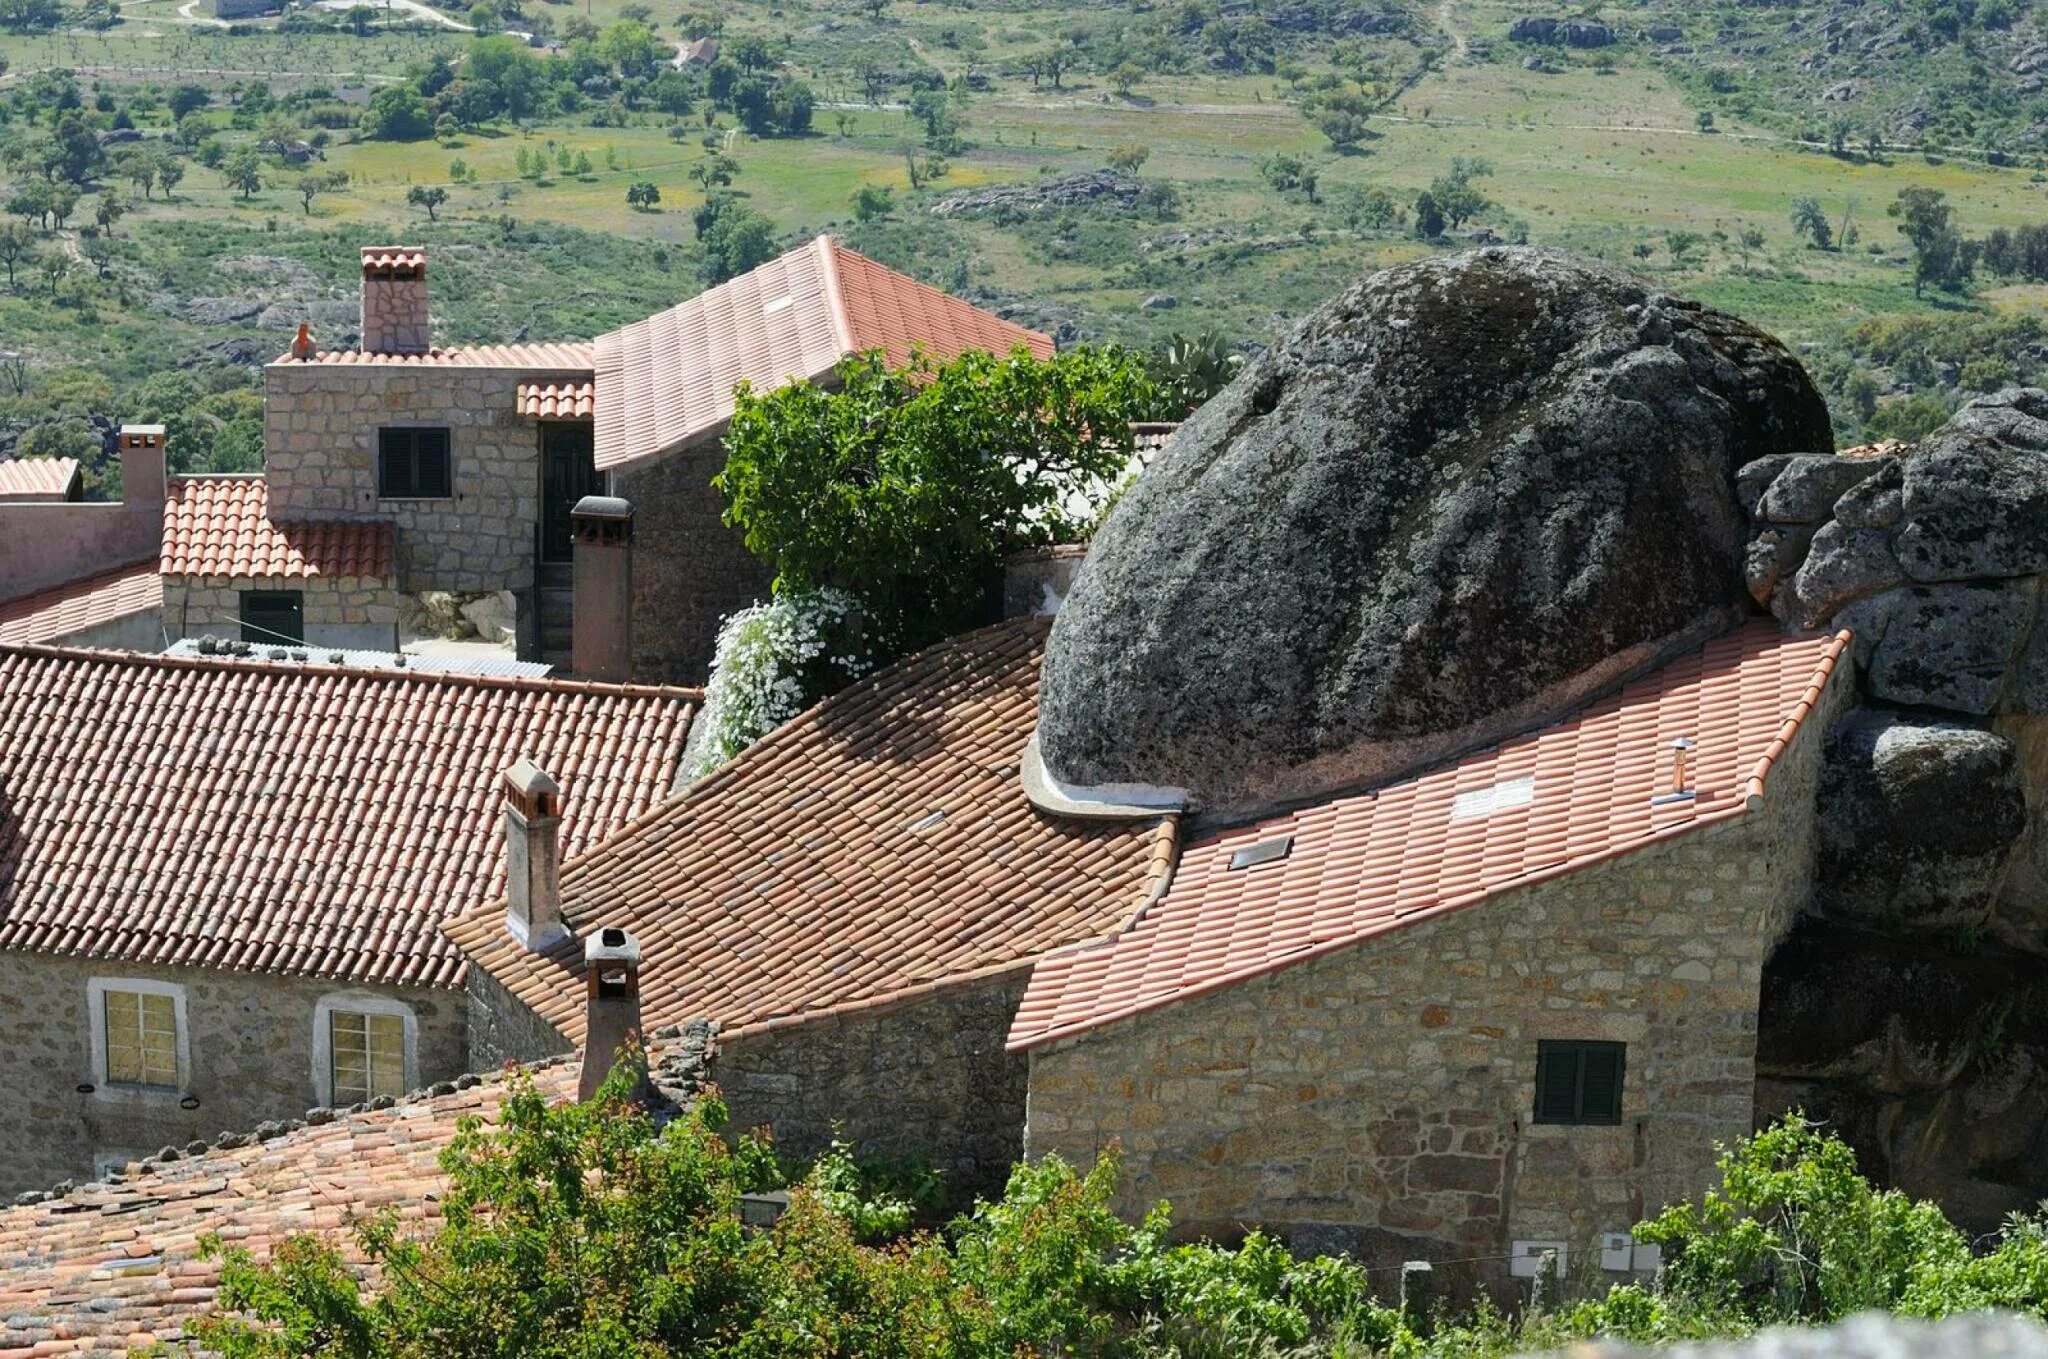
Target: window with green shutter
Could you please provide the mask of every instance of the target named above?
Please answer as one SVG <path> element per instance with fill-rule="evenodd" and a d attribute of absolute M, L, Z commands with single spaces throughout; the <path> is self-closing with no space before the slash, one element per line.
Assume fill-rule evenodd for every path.
<path fill-rule="evenodd" d="M 1534 1121 L 1540 1124 L 1613 1125 L 1621 1123 L 1625 1044 L 1616 1042 L 1539 1040 Z"/>

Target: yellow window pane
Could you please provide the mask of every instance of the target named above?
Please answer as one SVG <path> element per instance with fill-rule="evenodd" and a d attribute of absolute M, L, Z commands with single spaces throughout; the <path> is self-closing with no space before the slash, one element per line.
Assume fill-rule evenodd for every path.
<path fill-rule="evenodd" d="M 175 1087 L 178 1083 L 176 1011 L 174 997 L 167 995 L 110 990 L 103 994 L 103 1019 L 107 1069 L 104 1077 L 110 1082 Z"/>
<path fill-rule="evenodd" d="M 389 1096 L 395 1098 L 405 1093 L 404 1040 L 403 1020 L 399 1016 L 378 1015 L 367 1017 L 370 1065 L 370 1083 L 373 1096 Z"/>

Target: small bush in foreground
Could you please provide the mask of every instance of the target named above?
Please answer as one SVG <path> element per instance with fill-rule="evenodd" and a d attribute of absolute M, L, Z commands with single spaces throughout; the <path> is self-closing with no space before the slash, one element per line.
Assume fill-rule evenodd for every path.
<path fill-rule="evenodd" d="M 199 1324 L 199 1338 L 231 1359 L 465 1359 L 469 1356 L 648 1356 L 989 1359 L 1060 1355 L 1192 1359 L 1199 1355 L 1499 1357 L 1601 1335 L 1639 1343 L 1738 1334 L 1776 1322 L 1823 1323 L 1872 1306 L 1927 1317 L 1994 1306 L 2048 1315 L 2048 1224 L 2018 1217 L 1982 1255 L 1933 1207 L 1864 1181 L 1848 1148 L 1794 1115 L 1726 1153 L 1717 1189 L 1638 1228 L 1667 1252 L 1662 1280 L 1511 1318 L 1483 1303 L 1418 1325 L 1373 1297 L 1371 1272 L 1342 1257 L 1297 1257 L 1256 1231 L 1235 1247 L 1170 1243 L 1166 1204 L 1132 1225 L 1113 1211 L 1119 1160 L 1114 1147 L 1084 1174 L 1055 1157 L 1016 1167 L 1001 1199 L 982 1202 L 942 1231 L 908 1231 L 915 1205 L 882 1187 L 837 1145 L 792 1184 L 787 1214 L 766 1230 L 741 1226 L 739 1195 L 784 1182 L 772 1148 L 755 1138 L 724 1139 L 725 1110 L 714 1097 L 661 1129 L 620 1098 L 627 1086 L 616 1077 L 598 1103 L 551 1105 L 517 1075 L 497 1128 L 467 1120 L 441 1160 L 450 1180 L 440 1225 L 423 1238 L 401 1235 L 393 1212 L 357 1224 L 352 1245 L 379 1281 L 372 1292 L 333 1243 L 295 1237 L 265 1263 L 214 1240 L 206 1248 L 224 1260 L 220 1313 Z"/>

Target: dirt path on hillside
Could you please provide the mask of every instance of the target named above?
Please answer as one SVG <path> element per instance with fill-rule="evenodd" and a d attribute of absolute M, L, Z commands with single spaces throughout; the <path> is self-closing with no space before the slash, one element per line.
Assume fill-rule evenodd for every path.
<path fill-rule="evenodd" d="M 1468 56 L 1469 46 L 1465 33 L 1453 24 L 1453 0 L 1439 0 L 1434 11 L 1435 24 L 1450 38 L 1454 59 L 1463 60 Z"/>

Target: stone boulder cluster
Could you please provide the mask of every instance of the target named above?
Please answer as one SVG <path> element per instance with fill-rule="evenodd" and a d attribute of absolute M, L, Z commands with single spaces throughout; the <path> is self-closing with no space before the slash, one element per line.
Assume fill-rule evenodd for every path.
<path fill-rule="evenodd" d="M 1192 418 L 1101 528 L 1047 643 L 1036 754 L 1047 785 L 1072 802 L 1177 799 L 1204 825 L 1225 825 L 1416 771 L 1544 720 L 1762 610 L 1798 633 L 1853 628 L 1861 700 L 1825 734 L 1810 912 L 1767 969 L 1759 1041 L 1760 1111 L 1799 1106 L 1836 1120 L 1878 1173 L 1983 1227 L 2048 1193 L 2048 991 L 2033 1005 L 2048 927 L 2048 392 L 2015 389 L 1972 403 L 1920 444 L 1835 453 L 1825 404 L 1792 354 L 1764 332 L 1615 271 L 1528 248 L 1484 248 L 1380 272 L 1318 310 Z"/>

